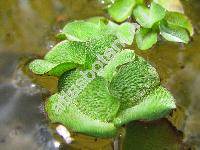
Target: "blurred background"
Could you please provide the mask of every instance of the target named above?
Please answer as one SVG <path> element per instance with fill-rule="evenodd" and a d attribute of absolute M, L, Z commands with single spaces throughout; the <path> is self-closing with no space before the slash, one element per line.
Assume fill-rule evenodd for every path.
<path fill-rule="evenodd" d="M 177 110 L 171 113 L 170 117 L 151 122 L 136 122 L 128 124 L 121 132 L 121 136 L 115 139 L 98 139 L 74 133 L 69 133 L 73 140 L 72 144 L 66 144 L 62 138 L 57 135 L 55 129 L 57 125 L 50 124 L 43 110 L 43 103 L 47 97 L 56 91 L 57 79 L 54 77 L 37 76 L 33 74 L 28 70 L 27 65 L 30 61 L 36 58 L 41 57 L 57 43 L 55 36 L 67 22 L 78 19 L 83 19 L 95 16 L 107 16 L 102 1 L 94 0 L 0 0 L 0 150 L 31 150 L 82 149 L 102 149 L 110 150 L 114 149 L 147 150 L 159 150 L 200 149 L 200 52 L 200 1 L 196 0 L 182 1 L 183 6 L 186 14 L 191 20 L 195 29 L 195 34 L 188 45 L 184 45 L 165 41 L 161 41 L 150 50 L 146 52 L 142 52 L 133 46 L 137 53 L 152 63 L 156 68 L 160 75 L 162 84 L 170 90 L 177 101 Z M 146 148 L 151 146 L 151 149 Z"/>

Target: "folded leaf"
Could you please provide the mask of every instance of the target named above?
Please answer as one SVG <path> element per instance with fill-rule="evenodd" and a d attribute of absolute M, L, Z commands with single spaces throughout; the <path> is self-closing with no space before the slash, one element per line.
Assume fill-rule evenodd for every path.
<path fill-rule="evenodd" d="M 121 52 L 117 53 L 111 61 L 109 61 L 109 62 L 99 74 L 99 76 L 101 76 L 105 78 L 106 80 L 111 81 L 113 77 L 116 73 L 117 67 L 119 67 L 119 66 L 134 60 L 135 56 L 134 52 L 132 51 L 134 50 L 122 50 Z"/>
<path fill-rule="evenodd" d="M 107 49 L 111 48 L 113 44 L 117 39 L 115 36 L 111 35 L 104 35 L 106 36 L 101 36 L 95 39 L 86 42 L 70 41 L 63 41 L 58 44 L 50 51 L 45 55 L 44 60 L 37 60 L 32 62 L 29 66 L 32 71 L 37 74 L 43 74 L 47 73 L 51 75 L 59 76 L 65 72 L 72 69 L 76 67 L 80 67 L 91 68 L 92 65 L 97 58 L 97 54 L 103 54 Z"/>
<path fill-rule="evenodd" d="M 133 120 L 153 120 L 166 116 L 170 111 L 172 109 L 176 108 L 176 107 L 173 96 L 164 88 L 160 86 L 157 88 L 149 94 L 145 96 L 145 97 L 142 102 L 140 102 L 136 105 L 131 108 L 125 109 L 125 110 L 120 112 L 116 118 L 115 117 L 114 123 L 116 126 L 120 126 Z"/>
<path fill-rule="evenodd" d="M 36 60 L 29 64 L 29 67 L 34 73 L 42 75 L 43 74 L 47 73 L 51 75 L 58 76 L 59 76 L 66 71 L 70 70 L 80 65 L 82 65 L 85 63 L 85 59 L 86 55 L 85 52 L 87 48 L 87 47 L 86 43 L 79 42 L 75 42 L 63 41 L 58 44 L 50 51 L 45 55 L 44 60 Z"/>
<path fill-rule="evenodd" d="M 160 28 L 160 32 L 161 34 L 166 40 L 175 42 L 188 43 L 189 41 L 189 36 L 186 30 L 186 29 L 183 28 L 178 26 L 168 24 L 162 23 L 161 22 Z"/>
<path fill-rule="evenodd" d="M 136 42 L 139 49 L 142 50 L 146 50 L 152 47 L 157 41 L 157 33 L 151 30 L 152 29 L 140 28 L 141 29 L 137 30 L 135 38 L 136 38 Z"/>
<path fill-rule="evenodd" d="M 189 19 L 183 14 L 176 12 L 167 12 L 167 14 L 165 18 L 168 24 L 179 26 L 188 30 L 189 31 L 191 36 L 194 34 L 194 30 L 192 25 Z"/>
<path fill-rule="evenodd" d="M 151 5 L 150 9 L 142 5 L 137 6 L 134 10 L 133 13 L 136 20 L 142 27 L 146 28 L 150 28 L 157 22 L 161 20 L 165 17 L 165 9 L 158 4 L 157 4 L 153 2 Z"/>
<path fill-rule="evenodd" d="M 60 102 L 60 97 L 62 97 L 58 94 L 54 94 L 56 95 L 51 96 L 49 100 L 46 103 L 45 108 L 49 118 L 50 119 L 52 123 L 61 123 L 67 127 L 68 128 L 76 132 L 84 133 L 92 136 L 99 137 L 112 137 L 116 135 L 117 130 L 114 124 L 93 119 L 89 117 L 85 114 L 80 111 L 76 106 L 72 105 L 69 107 L 65 107 L 59 106 L 63 104 L 61 103 Z M 58 113 L 60 114 L 58 114 L 56 109 L 59 109 L 59 107 L 65 110 Z M 56 108 L 54 107 L 58 105 L 60 105 Z"/>
<path fill-rule="evenodd" d="M 125 20 L 131 15 L 132 11 L 132 10 L 137 3 L 137 0 L 116 0 L 113 5 L 109 8 L 108 7 L 108 12 L 111 17 L 116 21 L 119 22 L 123 22 Z"/>
<path fill-rule="evenodd" d="M 120 100 L 120 108 L 119 112 L 132 107 L 141 101 L 144 97 L 146 95 L 154 89 L 155 87 L 159 85 L 160 81 L 159 82 L 159 77 L 155 69 L 146 61 L 142 58 L 136 55 L 134 61 L 128 63 L 120 67 L 118 72 L 117 73 L 113 78 L 110 84 L 109 91 L 110 89 L 111 94 Z"/>
<path fill-rule="evenodd" d="M 152 1 L 159 4 L 167 10 L 169 11 L 176 12 L 184 13 L 184 10 L 182 5 L 180 1 L 181 0 L 154 0 Z"/>

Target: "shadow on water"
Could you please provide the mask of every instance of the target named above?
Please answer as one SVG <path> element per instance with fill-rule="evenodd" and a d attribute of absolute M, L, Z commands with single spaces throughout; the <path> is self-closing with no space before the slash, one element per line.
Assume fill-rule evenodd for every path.
<path fill-rule="evenodd" d="M 15 0 L 0 0 L 0 53 L 0 118 L 0 148 L 5 150 L 10 149 L 18 149 L 22 150 L 31 149 L 51 149 L 57 149 L 58 144 L 55 140 L 64 141 L 54 133 L 56 125 L 49 125 L 43 111 L 43 99 L 51 94 L 49 92 L 55 92 L 57 79 L 52 77 L 39 77 L 29 72 L 25 66 L 30 60 L 36 57 L 41 57 L 57 42 L 54 36 L 63 26 L 67 22 L 76 19 L 81 19 L 105 14 L 100 5 L 94 0 Z M 200 112 L 199 114 L 200 106 L 199 102 L 200 98 L 200 93 L 199 91 L 200 85 L 200 17 L 199 13 L 200 7 L 200 2 L 197 0 L 191 0 L 188 2 L 184 2 L 185 10 L 187 14 L 192 20 L 196 32 L 190 44 L 186 45 L 177 44 L 165 41 L 161 41 L 148 52 L 143 52 L 136 50 L 136 52 L 151 62 L 152 65 L 156 67 L 161 77 L 162 84 L 168 88 L 173 94 L 177 101 L 178 108 L 168 120 L 164 119 L 150 123 L 139 122 L 135 124 L 132 123 L 127 126 L 127 131 L 133 131 L 139 129 L 156 137 L 158 136 L 146 130 L 146 127 L 152 128 L 159 131 L 165 130 L 170 132 L 171 139 L 176 139 L 177 143 L 175 142 L 176 147 L 173 149 L 179 149 L 184 146 L 180 142 L 182 139 L 191 146 L 200 148 Z M 74 133 L 71 133 L 74 140 L 71 145 L 62 145 L 63 149 L 105 149 L 107 150 L 120 147 L 121 141 L 113 144 L 113 140 L 97 139 Z M 162 124 L 164 128 L 155 128 L 151 126 L 158 126 Z M 126 140 L 130 135 L 124 136 L 122 131 L 122 138 Z M 40 84 L 39 88 L 36 84 Z M 183 131 L 181 135 L 179 131 Z M 27 71 L 27 74 L 22 73 Z M 176 127 L 178 131 L 173 128 Z M 137 133 L 133 134 L 137 136 Z"/>

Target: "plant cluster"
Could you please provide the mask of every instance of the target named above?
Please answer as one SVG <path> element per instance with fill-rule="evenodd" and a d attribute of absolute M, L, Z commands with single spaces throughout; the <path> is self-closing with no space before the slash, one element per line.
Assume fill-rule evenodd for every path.
<path fill-rule="evenodd" d="M 154 67 L 151 66 L 146 60 L 135 54 L 133 50 L 124 49 L 121 45 L 118 47 L 122 50 L 111 56 L 111 60 L 107 62 L 100 71 L 95 72 L 95 77 L 68 103 L 62 103 L 62 97 L 65 101 L 69 101 L 65 95 L 67 90 L 74 85 L 78 86 L 77 80 L 83 77 L 80 72 L 91 69 L 98 55 L 104 54 L 108 49 L 112 48 L 113 43 L 117 40 L 125 44 L 131 45 L 133 41 L 135 32 L 134 24 L 126 22 L 119 25 L 100 17 L 97 17 L 86 20 L 76 21 L 69 23 L 64 27 L 63 31 L 59 36 L 63 38 L 63 40 L 50 50 L 44 57 L 44 59 L 37 59 L 30 63 L 29 68 L 35 73 L 41 75 L 46 74 L 59 77 L 58 88 L 58 92 L 51 96 L 47 101 L 45 105 L 45 109 L 51 121 L 55 123 L 60 123 L 74 131 L 98 137 L 112 137 L 116 135 L 118 128 L 127 123 L 134 120 L 153 120 L 167 115 L 171 111 L 169 110 L 176 108 L 173 96 L 163 87 L 160 84 L 159 76 Z M 57 111 L 62 105 L 63 111 Z"/>
<path fill-rule="evenodd" d="M 174 8 L 174 3 L 179 3 L 179 1 L 175 0 L 176 1 L 170 0 L 153 0 L 149 6 L 149 7 L 146 6 L 144 0 L 115 0 L 113 4 L 108 8 L 108 12 L 111 17 L 116 21 L 118 22 L 122 22 L 126 20 L 127 18 L 131 17 L 137 21 L 141 26 L 141 27 L 136 33 L 136 42 L 139 49 L 144 50 L 151 48 L 158 40 L 158 35 L 160 35 L 165 39 L 169 41 L 184 43 L 188 43 L 190 39 L 190 36 L 192 36 L 194 31 L 191 23 L 188 18 L 184 15 L 183 9 L 175 7 Z"/>

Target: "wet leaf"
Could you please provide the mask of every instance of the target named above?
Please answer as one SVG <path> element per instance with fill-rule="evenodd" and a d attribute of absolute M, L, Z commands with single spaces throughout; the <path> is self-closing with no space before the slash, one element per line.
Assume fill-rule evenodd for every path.
<path fill-rule="evenodd" d="M 161 34 L 166 40 L 175 42 L 188 43 L 189 41 L 189 35 L 187 31 L 185 31 L 187 30 L 183 28 L 178 26 L 168 24 L 162 23 L 160 26 L 160 32 Z"/>
<path fill-rule="evenodd" d="M 142 27 L 146 28 L 150 28 L 157 22 L 161 20 L 165 17 L 165 9 L 158 4 L 157 4 L 153 2 L 151 5 L 150 9 L 142 5 L 137 6 L 134 10 L 133 13 L 136 20 Z"/>
<path fill-rule="evenodd" d="M 167 12 L 167 14 L 165 18 L 168 24 L 173 25 L 179 26 L 188 30 L 191 36 L 194 34 L 194 30 L 192 25 L 189 19 L 183 14 L 176 12 Z"/>
<path fill-rule="evenodd" d="M 110 8 L 108 8 L 108 12 L 111 17 L 116 21 L 118 22 L 122 22 L 128 18 L 131 14 L 132 13 L 132 9 L 133 9 L 135 5 L 136 7 L 137 2 L 136 0 L 116 0 L 113 5 L 112 4 Z"/>
<path fill-rule="evenodd" d="M 146 50 L 152 47 L 157 41 L 157 33 L 151 30 L 151 29 L 142 28 L 138 30 L 137 30 L 135 38 L 136 38 L 136 42 L 139 49 L 142 50 Z"/>

